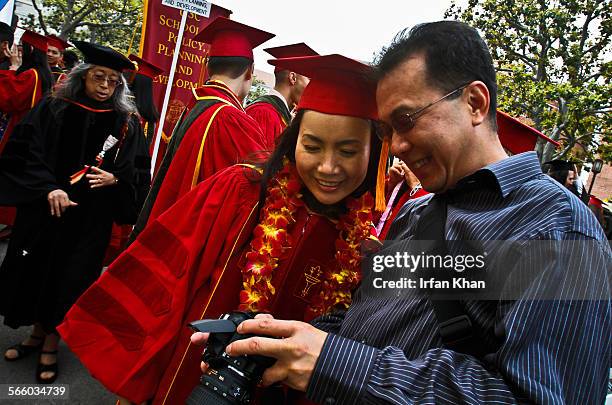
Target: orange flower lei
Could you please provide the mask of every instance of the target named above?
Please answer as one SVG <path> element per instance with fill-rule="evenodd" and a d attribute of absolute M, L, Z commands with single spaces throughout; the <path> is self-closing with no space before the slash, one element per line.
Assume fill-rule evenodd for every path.
<path fill-rule="evenodd" d="M 240 309 L 247 311 L 265 311 L 276 291 L 271 282 L 273 273 L 277 267 L 281 253 L 292 246 L 291 236 L 288 231 L 295 222 L 295 214 L 304 203 L 299 192 L 302 186 L 294 165 L 286 163 L 284 167 L 269 183 L 268 192 L 262 212 L 262 220 L 254 229 L 249 251 L 246 255 L 247 262 L 243 270 L 243 289 L 240 294 Z M 337 306 L 347 308 L 351 301 L 351 292 L 357 285 L 361 277 L 360 266 L 361 256 L 360 252 L 361 242 L 373 235 L 372 216 L 373 198 L 368 192 L 358 199 L 348 199 L 347 204 L 348 212 L 340 218 L 336 226 L 340 234 L 335 243 L 336 250 L 335 257 L 337 266 L 324 274 L 319 295 L 314 298 L 307 317 L 318 316 Z"/>

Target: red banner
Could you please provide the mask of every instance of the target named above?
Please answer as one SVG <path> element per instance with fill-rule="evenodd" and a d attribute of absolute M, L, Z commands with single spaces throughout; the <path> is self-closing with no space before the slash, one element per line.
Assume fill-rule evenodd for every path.
<path fill-rule="evenodd" d="M 209 46 L 193 39 L 200 31 L 216 18 L 220 16 L 229 17 L 231 11 L 213 4 L 211 10 L 209 18 L 190 13 L 188 15 L 184 32 L 164 125 L 156 166 L 161 162 L 170 136 L 175 125 L 182 112 L 193 98 L 192 88 L 201 85 L 205 79 L 204 74 L 205 57 Z M 165 73 L 156 77 L 153 86 L 154 102 L 161 112 L 164 95 L 169 78 L 169 74 L 183 11 L 170 7 L 162 5 L 160 0 L 145 0 L 144 7 L 144 15 L 140 48 L 142 58 L 164 69 Z"/>

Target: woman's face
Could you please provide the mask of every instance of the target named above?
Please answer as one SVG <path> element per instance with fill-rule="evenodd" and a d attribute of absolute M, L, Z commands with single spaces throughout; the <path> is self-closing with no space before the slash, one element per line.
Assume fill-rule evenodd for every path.
<path fill-rule="evenodd" d="M 121 80 L 120 75 L 116 70 L 101 66 L 95 66 L 88 70 L 84 77 L 85 83 L 85 92 L 88 97 L 98 101 L 106 101 L 112 96 L 117 86 L 121 85 Z"/>
<path fill-rule="evenodd" d="M 371 127 L 368 120 L 354 117 L 326 114 L 313 111 L 306 111 L 303 116 L 300 125 L 295 154 L 296 168 L 304 184 L 319 202 L 329 205 L 334 204 L 342 200 L 358 188 L 365 179 L 369 163 Z"/>

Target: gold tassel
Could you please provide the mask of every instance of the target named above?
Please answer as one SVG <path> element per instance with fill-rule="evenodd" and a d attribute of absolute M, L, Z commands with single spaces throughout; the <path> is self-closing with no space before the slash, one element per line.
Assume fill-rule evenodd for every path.
<path fill-rule="evenodd" d="M 377 176 L 376 190 L 375 203 L 375 210 L 379 212 L 383 212 L 386 207 L 385 190 L 385 181 L 387 165 L 388 155 L 389 155 L 390 139 L 389 137 L 385 137 L 382 144 L 378 167 Z"/>

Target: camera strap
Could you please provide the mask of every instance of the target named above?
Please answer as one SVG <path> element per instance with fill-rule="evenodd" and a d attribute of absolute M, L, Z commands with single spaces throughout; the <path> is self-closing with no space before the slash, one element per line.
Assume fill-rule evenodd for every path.
<path fill-rule="evenodd" d="M 459 300 L 453 300 L 437 298 L 435 291 L 429 288 L 426 292 L 430 299 L 438 324 L 442 341 L 444 346 L 455 351 L 475 356 L 481 359 L 486 353 L 486 347 L 477 326 L 473 323 L 466 311 L 464 303 Z M 445 227 L 447 216 L 447 198 L 443 195 L 434 195 L 422 213 L 416 225 L 415 240 L 434 241 L 435 245 L 432 253 L 444 256 L 448 254 L 445 233 Z"/>

